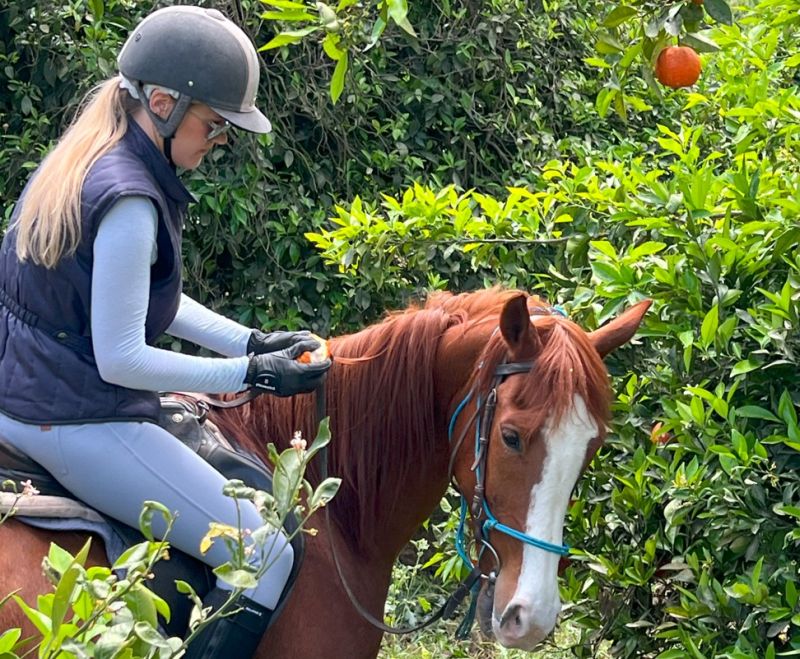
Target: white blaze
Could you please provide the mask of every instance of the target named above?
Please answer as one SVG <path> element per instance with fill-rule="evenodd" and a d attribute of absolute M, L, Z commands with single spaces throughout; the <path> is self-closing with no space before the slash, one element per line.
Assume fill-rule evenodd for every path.
<path fill-rule="evenodd" d="M 598 428 L 581 397 L 575 395 L 573 408 L 564 414 L 558 426 L 553 428 L 549 421 L 542 432 L 547 450 L 540 481 L 532 487 L 525 531 L 530 536 L 558 545 L 562 544 L 564 517 L 572 490 L 584 461 L 589 443 L 597 434 Z M 526 646 L 525 640 L 537 643 L 554 628 L 561 607 L 557 578 L 559 555 L 526 544 L 523 549 L 522 567 L 515 592 L 507 607 L 519 606 L 521 621 L 516 630 L 499 628 L 503 611 L 494 611 L 493 629 L 501 644 L 504 640 L 517 647 Z M 516 642 L 508 636 L 517 635 Z"/>

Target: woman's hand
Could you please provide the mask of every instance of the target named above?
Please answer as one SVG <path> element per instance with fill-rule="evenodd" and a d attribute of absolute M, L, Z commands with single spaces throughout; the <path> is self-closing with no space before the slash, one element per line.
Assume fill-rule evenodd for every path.
<path fill-rule="evenodd" d="M 331 365 L 330 358 L 315 364 L 298 362 L 297 358 L 303 353 L 315 350 L 320 346 L 315 339 L 307 339 L 296 343 L 290 347 L 276 352 L 252 355 L 249 362 L 245 382 L 255 388 L 282 397 L 292 396 L 301 393 L 309 393 L 315 390 L 324 380 L 326 374 Z"/>
<path fill-rule="evenodd" d="M 305 330 L 296 332 L 284 331 L 263 332 L 254 328 L 251 333 L 247 346 L 247 355 L 253 354 L 257 355 L 275 352 L 289 348 L 301 342 L 305 342 L 309 345 L 313 344 L 310 348 L 306 346 L 305 351 L 313 352 L 320 345 L 310 332 Z"/>

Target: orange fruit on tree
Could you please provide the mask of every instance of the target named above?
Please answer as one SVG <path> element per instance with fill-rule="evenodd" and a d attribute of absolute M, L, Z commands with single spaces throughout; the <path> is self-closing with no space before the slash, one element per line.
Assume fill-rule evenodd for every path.
<path fill-rule="evenodd" d="M 699 78 L 702 68 L 701 61 L 696 51 L 689 46 L 668 46 L 661 51 L 657 59 L 655 69 L 655 76 L 661 84 L 673 88 L 692 86 Z"/>
<path fill-rule="evenodd" d="M 702 5 L 704 4 L 704 0 L 692 0 L 692 3 L 696 5 Z"/>

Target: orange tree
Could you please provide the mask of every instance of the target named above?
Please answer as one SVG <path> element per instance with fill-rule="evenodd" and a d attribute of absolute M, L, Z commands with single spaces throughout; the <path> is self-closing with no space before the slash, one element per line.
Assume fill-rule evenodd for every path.
<path fill-rule="evenodd" d="M 213 154 L 213 167 L 192 173 L 189 183 L 200 198 L 186 227 L 187 284 L 191 293 L 245 323 L 343 332 L 431 288 L 465 289 L 492 283 L 517 285 L 563 303 L 580 322 L 593 327 L 642 294 L 656 300 L 639 343 L 610 361 L 618 394 L 612 438 L 582 483 L 569 518 L 569 540 L 578 549 L 563 581 L 569 616 L 582 633 L 574 653 L 590 657 L 603 638 L 612 641 L 615 655 L 634 657 L 769 657 L 800 650 L 797 563 L 800 510 L 797 350 L 800 263 L 797 251 L 800 187 L 798 158 L 798 0 L 766 0 L 735 7 L 735 24 L 714 19 L 715 4 L 705 0 L 697 29 L 681 13 L 692 3 L 628 3 L 634 13 L 595 0 L 440 0 L 410 4 L 406 15 L 417 37 L 390 20 L 374 47 L 368 48 L 374 14 L 362 31 L 335 31 L 314 2 L 299 3 L 321 28 L 295 43 L 262 51 L 266 73 L 260 94 L 277 130 L 262 141 L 236 134 L 233 148 Z M 11 201 L 64 118 L 63 110 L 93 78 L 113 69 L 113 56 L 127 29 L 152 3 L 116 0 L 53 3 L 19 0 L 0 12 L 0 167 L 0 194 Z M 689 44 L 687 35 L 719 45 L 718 53 L 701 53 L 705 69 L 697 84 L 688 90 L 648 89 L 645 45 L 660 38 Z M 278 6 L 241 0 L 242 17 L 258 44 L 309 23 L 261 17 Z M 323 50 L 325 38 L 348 36 L 348 72 L 336 105 L 330 104 L 330 83 L 338 62 Z M 456 563 L 448 556 L 430 557 L 432 570 L 452 575 Z M 599 54 L 591 50 L 609 37 L 619 45 Z M 331 6 L 340 20 L 359 6 Z M 679 7 L 668 27 L 662 10 Z M 217 5 L 237 15 L 237 2 Z"/>
<path fill-rule="evenodd" d="M 623 0 L 610 8 L 602 19 L 598 28 L 595 45 L 597 56 L 589 58 L 588 62 L 604 71 L 606 84 L 597 98 L 597 109 L 604 116 L 612 106 L 624 120 L 631 105 L 635 109 L 646 109 L 646 104 L 640 97 L 642 80 L 659 99 L 662 91 L 658 83 L 671 87 L 689 86 L 694 83 L 699 75 L 697 53 L 716 52 L 719 47 L 708 34 L 707 29 L 716 24 L 732 25 L 733 13 L 727 0 L 686 0 L 663 2 L 656 0 Z M 674 50 L 676 43 L 680 45 L 681 51 Z"/>
<path fill-rule="evenodd" d="M 408 289 L 467 287 L 501 281 L 536 291 L 565 306 L 578 321 L 592 327 L 644 295 L 656 301 L 637 343 L 609 361 L 618 394 L 611 438 L 581 482 L 568 516 L 568 539 L 576 548 L 562 583 L 567 615 L 582 633 L 573 650 L 577 656 L 594 657 L 603 641 L 610 641 L 612 656 L 668 659 L 726 657 L 737 658 L 792 656 L 800 653 L 800 378 L 797 367 L 800 350 L 800 227 L 800 96 L 798 92 L 800 1 L 766 2 L 742 9 L 735 25 L 718 25 L 710 35 L 720 46 L 696 89 L 670 93 L 632 130 L 598 148 L 568 141 L 568 157 L 544 162 L 501 194 L 417 185 L 379 200 L 360 199 L 339 206 L 328 230 L 309 235 L 357 298 L 366 295 L 397 299 Z M 451 574 L 454 558 L 445 554 L 432 559 L 442 574 Z"/>

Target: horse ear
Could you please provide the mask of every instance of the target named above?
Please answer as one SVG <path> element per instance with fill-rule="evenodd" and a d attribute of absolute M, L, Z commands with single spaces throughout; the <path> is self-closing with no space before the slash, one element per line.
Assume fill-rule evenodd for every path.
<path fill-rule="evenodd" d="M 602 358 L 631 339 L 640 325 L 645 314 L 653 301 L 647 299 L 638 303 L 605 325 L 589 334 L 591 341 Z"/>
<path fill-rule="evenodd" d="M 537 352 L 540 345 L 540 340 L 538 334 L 532 326 L 526 300 L 527 295 L 521 294 L 508 300 L 505 304 L 501 313 L 499 326 L 502 335 L 509 347 L 512 355 L 524 351 L 530 352 L 530 346 L 532 342 Z"/>

